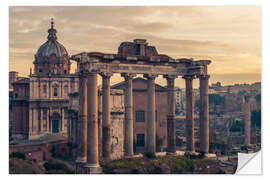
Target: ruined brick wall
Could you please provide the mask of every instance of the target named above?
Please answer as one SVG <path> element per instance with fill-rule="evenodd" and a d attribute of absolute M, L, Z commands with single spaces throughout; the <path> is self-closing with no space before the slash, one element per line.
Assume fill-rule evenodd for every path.
<path fill-rule="evenodd" d="M 66 158 L 67 158 L 67 140 L 60 140 L 62 141 L 52 142 L 47 142 L 33 143 L 29 142 L 25 144 L 22 143 L 14 145 L 9 145 L 9 154 L 11 154 L 13 152 L 20 152 L 24 154 L 25 154 L 26 159 L 33 160 L 35 160 L 39 162 L 48 160 L 54 155 L 60 157 L 60 156 Z"/>
<path fill-rule="evenodd" d="M 123 90 L 115 89 L 111 89 L 110 97 L 111 107 L 110 109 L 111 113 L 111 158 L 114 159 L 118 159 L 123 157 L 124 155 L 124 95 Z M 98 103 L 98 121 L 99 147 L 99 155 L 101 158 L 102 154 L 102 92 L 103 91 L 99 90 Z"/>
<path fill-rule="evenodd" d="M 25 139 L 28 137 L 29 123 L 29 102 L 26 100 L 12 100 L 12 118 L 13 116 L 12 123 L 12 135 L 13 139 Z"/>
<path fill-rule="evenodd" d="M 114 112 L 111 116 L 111 154 L 112 159 L 118 159 L 123 157 L 124 155 L 124 128 L 123 130 L 124 124 L 124 114 L 114 114 Z"/>
<path fill-rule="evenodd" d="M 146 41 L 146 40 L 141 39 L 137 39 L 133 41 L 135 42 L 125 42 L 121 43 L 118 49 L 118 55 L 122 57 L 133 56 L 148 56 L 146 57 L 158 56 L 158 53 L 155 47 L 153 46 L 148 46 L 148 44 Z"/>

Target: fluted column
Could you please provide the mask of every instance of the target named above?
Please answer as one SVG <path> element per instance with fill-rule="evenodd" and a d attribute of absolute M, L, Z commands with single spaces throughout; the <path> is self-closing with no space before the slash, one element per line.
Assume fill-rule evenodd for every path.
<path fill-rule="evenodd" d="M 87 77 L 84 75 L 80 75 L 79 78 L 79 116 L 77 122 L 77 128 L 78 128 L 76 137 L 77 143 L 77 157 L 76 162 L 79 163 L 85 163 L 87 159 Z"/>
<path fill-rule="evenodd" d="M 111 125 L 110 106 L 110 77 L 113 75 L 110 73 L 103 73 L 101 74 L 102 78 L 102 156 L 105 158 L 110 158 L 111 156 L 111 133 L 110 135 L 111 129 Z"/>
<path fill-rule="evenodd" d="M 199 75 L 200 85 L 200 152 L 205 153 L 209 153 L 209 108 L 208 89 L 208 81 L 210 76 L 208 75 L 201 75 L 200 77 Z"/>
<path fill-rule="evenodd" d="M 175 94 L 174 85 L 174 81 L 177 76 L 164 75 L 166 76 L 164 76 L 167 80 L 168 96 L 168 100 L 167 104 L 168 108 L 167 115 L 167 152 L 170 153 L 175 153 L 176 151 L 176 128 L 175 109 Z"/>
<path fill-rule="evenodd" d="M 195 145 L 194 138 L 194 110 L 193 91 L 193 82 L 194 76 L 190 75 L 189 75 L 182 77 L 185 79 L 186 87 L 186 119 L 185 126 L 186 140 L 187 146 L 186 148 L 187 152 L 191 152 L 191 153 L 195 151 L 195 148 L 194 143 Z"/>
<path fill-rule="evenodd" d="M 98 113 L 98 104 L 97 97 L 98 99 L 97 78 L 97 73 L 95 72 L 91 72 L 88 74 L 87 91 L 87 105 L 88 103 L 87 109 L 88 113 L 87 132 L 87 163 L 86 167 L 92 168 L 93 167 L 99 167 L 98 146 L 98 119 L 97 121 Z"/>
<path fill-rule="evenodd" d="M 124 142 L 124 146 L 125 156 L 133 156 L 134 152 L 133 151 L 133 119 L 134 121 L 133 112 L 133 87 L 132 80 L 134 76 L 136 75 L 132 74 L 122 73 L 124 74 L 121 74 L 125 79 L 125 120 L 124 124 L 125 130 L 124 135 L 125 133 Z"/>
<path fill-rule="evenodd" d="M 147 118 L 147 151 L 150 152 L 156 152 L 156 126 L 155 115 L 156 109 L 155 104 L 156 106 L 155 93 L 155 77 L 156 79 L 157 75 L 144 75 L 145 78 L 147 78 Z"/>

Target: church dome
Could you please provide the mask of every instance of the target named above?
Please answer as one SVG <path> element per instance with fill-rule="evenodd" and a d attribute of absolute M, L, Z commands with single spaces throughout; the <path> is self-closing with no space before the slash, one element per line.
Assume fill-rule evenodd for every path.
<path fill-rule="evenodd" d="M 35 74 L 41 75 L 56 74 L 69 74 L 70 68 L 70 63 L 69 56 L 67 51 L 63 45 L 57 41 L 57 37 L 56 34 L 57 32 L 55 28 L 54 30 L 54 23 L 52 18 L 51 23 L 51 27 L 48 31 L 48 40 L 43 44 L 40 47 L 37 51 L 35 55 L 35 59 L 34 63 L 35 67 Z"/>
<path fill-rule="evenodd" d="M 48 41 L 46 42 L 42 45 L 41 45 L 36 54 L 37 57 L 41 56 L 44 57 L 50 57 L 51 55 L 55 55 L 57 57 L 68 56 L 68 54 L 64 46 L 58 42 L 56 41 Z"/>

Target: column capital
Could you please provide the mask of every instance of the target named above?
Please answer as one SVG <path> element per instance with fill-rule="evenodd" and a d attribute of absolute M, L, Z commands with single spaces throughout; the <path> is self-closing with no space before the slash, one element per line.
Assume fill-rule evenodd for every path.
<path fill-rule="evenodd" d="M 162 76 L 168 80 L 171 79 L 169 80 L 173 80 L 177 78 L 179 76 L 177 75 L 164 75 Z"/>
<path fill-rule="evenodd" d="M 192 80 L 195 79 L 195 75 L 184 75 L 182 78 L 186 80 L 188 79 Z"/>
<path fill-rule="evenodd" d="M 157 76 L 158 78 L 158 75 L 148 74 L 144 74 L 143 77 L 149 79 L 154 80 Z"/>
<path fill-rule="evenodd" d="M 207 74 L 205 75 L 198 75 L 198 77 L 199 79 L 208 80 L 210 77 L 211 76 Z"/>
<path fill-rule="evenodd" d="M 102 77 L 103 78 L 109 78 L 114 75 L 113 74 L 113 73 L 112 73 L 103 72 L 99 73 Z"/>
<path fill-rule="evenodd" d="M 130 73 L 121 73 L 121 76 L 125 78 L 126 79 L 134 79 L 132 78 L 136 76 L 136 74 Z"/>

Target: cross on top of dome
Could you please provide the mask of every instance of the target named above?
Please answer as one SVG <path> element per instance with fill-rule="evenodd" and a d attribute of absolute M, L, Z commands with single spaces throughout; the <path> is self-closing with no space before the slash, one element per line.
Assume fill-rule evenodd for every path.
<path fill-rule="evenodd" d="M 53 29 L 54 21 L 53 23 L 53 18 L 51 18 L 51 29 Z"/>
<path fill-rule="evenodd" d="M 54 29 L 54 22 L 52 17 L 51 20 L 51 27 L 48 31 L 49 35 L 48 36 L 48 40 L 51 41 L 56 41 L 57 39 L 56 33 L 57 33 L 56 29 Z"/>

